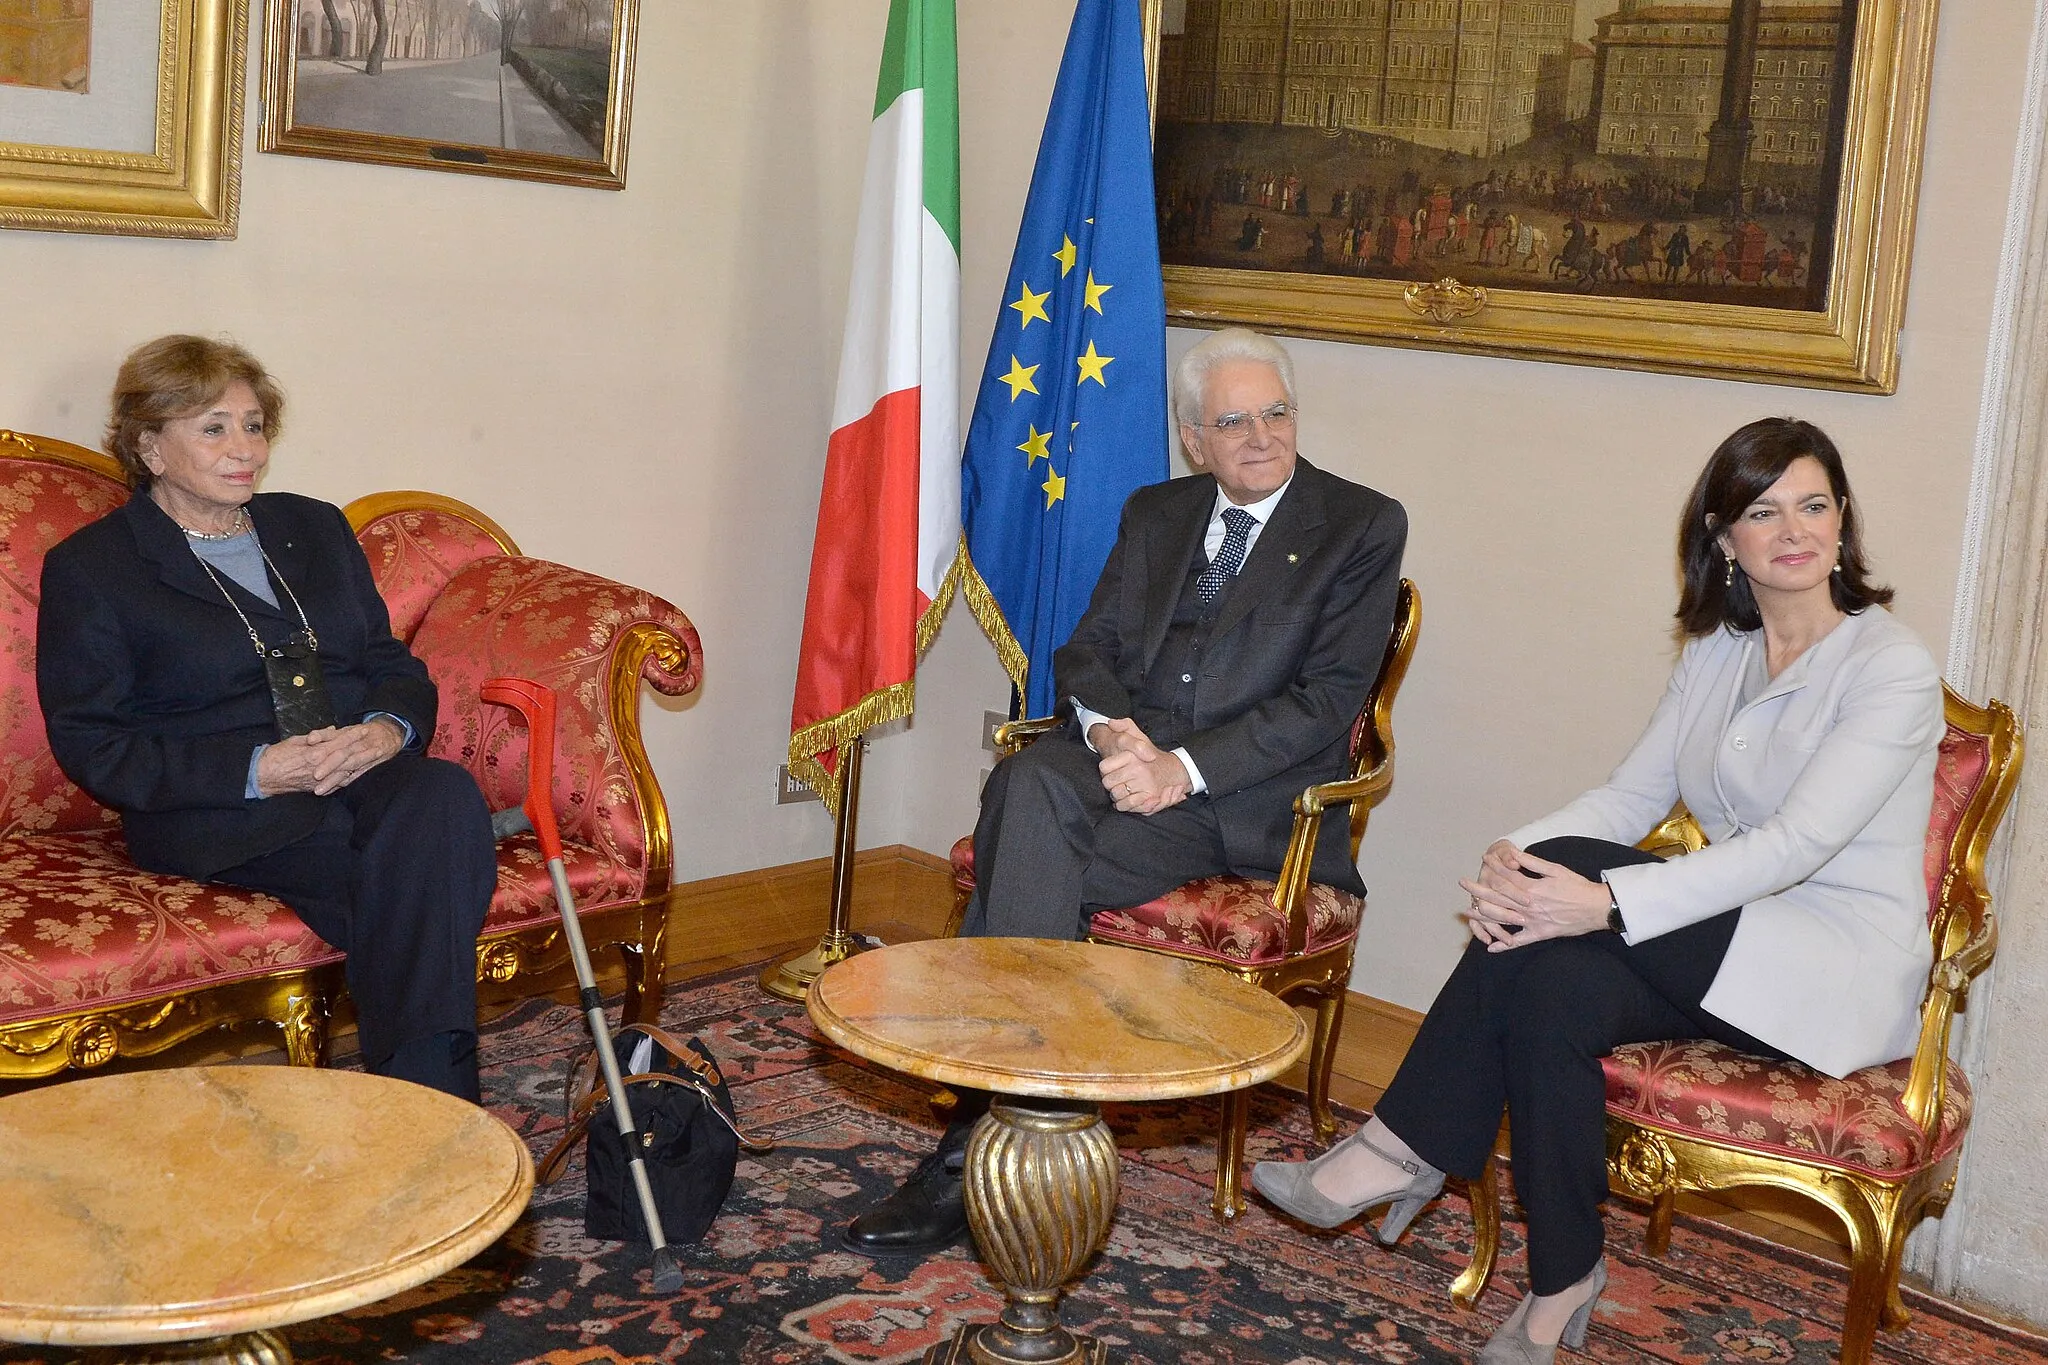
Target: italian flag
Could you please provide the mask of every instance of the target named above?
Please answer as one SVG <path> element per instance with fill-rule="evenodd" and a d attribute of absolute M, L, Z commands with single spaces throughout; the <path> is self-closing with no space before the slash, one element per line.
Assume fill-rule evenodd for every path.
<path fill-rule="evenodd" d="M 953 592 L 960 531 L 959 310 L 959 142 L 954 0 L 892 0 L 869 142 L 849 301 L 811 568 L 793 707 L 789 766 L 836 811 L 841 796 L 836 749 L 875 724 L 911 714 L 917 657 L 928 646 Z"/>

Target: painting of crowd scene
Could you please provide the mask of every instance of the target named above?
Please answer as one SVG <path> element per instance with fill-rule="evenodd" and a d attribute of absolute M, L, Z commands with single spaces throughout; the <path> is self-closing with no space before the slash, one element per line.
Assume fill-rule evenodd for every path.
<path fill-rule="evenodd" d="M 603 145 L 613 43 L 613 0 L 297 0 L 294 30 L 294 126 L 344 130 L 460 146 L 525 151 L 588 159 L 599 156 Z"/>
<path fill-rule="evenodd" d="M 1824 311 L 1855 14 L 1840 1 L 1730 0 L 1679 5 L 1639 0 L 1161 0 L 1154 157 L 1164 263 L 1407 281 L 1452 277 L 1474 285 Z"/>
<path fill-rule="evenodd" d="M 92 0 L 0 0 L 0 84 L 82 93 L 89 92 Z"/>

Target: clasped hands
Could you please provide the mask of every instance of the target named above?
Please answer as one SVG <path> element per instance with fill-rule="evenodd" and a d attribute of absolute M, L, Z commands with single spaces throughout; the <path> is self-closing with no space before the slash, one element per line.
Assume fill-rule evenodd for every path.
<path fill-rule="evenodd" d="M 1099 757 L 1100 780 L 1119 811 L 1149 816 L 1181 802 L 1192 793 L 1192 780 L 1176 754 L 1158 749 L 1131 718 L 1119 718 L 1098 722 L 1091 727 L 1087 738 Z"/>
<path fill-rule="evenodd" d="M 1472 898 L 1465 916 L 1472 935 L 1495 953 L 1546 939 L 1576 936 L 1606 928 L 1611 901 L 1606 883 L 1585 878 L 1565 866 L 1528 854 L 1506 840 L 1498 840 L 1485 851 L 1477 880 L 1461 879 L 1460 885 Z"/>
<path fill-rule="evenodd" d="M 388 718 L 378 717 L 359 724 L 321 729 L 270 744 L 257 762 L 257 789 L 265 798 L 294 791 L 326 796 L 353 782 L 365 772 L 397 754 L 406 742 L 401 728 Z"/>

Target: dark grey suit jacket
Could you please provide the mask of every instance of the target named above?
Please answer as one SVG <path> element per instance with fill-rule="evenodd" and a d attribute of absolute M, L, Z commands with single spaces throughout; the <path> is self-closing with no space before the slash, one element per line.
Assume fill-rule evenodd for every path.
<path fill-rule="evenodd" d="M 320 823 L 328 799 L 303 792 L 246 800 L 247 767 L 255 746 L 278 740 L 268 682 L 242 622 L 190 549 L 182 532 L 146 495 L 136 494 L 127 504 L 62 541 L 45 557 L 38 623 L 37 683 L 53 755 L 67 775 L 103 804 L 121 811 L 131 857 L 147 869 L 204 878 L 302 839 Z M 339 508 L 298 495 L 265 492 L 250 502 L 250 515 L 266 553 L 303 606 L 319 640 L 323 675 L 341 725 L 381 710 L 409 721 L 421 750 L 433 737 L 438 695 L 423 665 L 394 636 L 365 558 Z M 278 609 L 230 584 L 238 604 L 265 639 L 281 643 L 301 624 L 290 600 L 272 581 Z"/>
<path fill-rule="evenodd" d="M 1234 871 L 1274 875 L 1284 855 L 1292 824 L 1292 802 L 1305 786 L 1346 775 L 1349 732 L 1378 669 L 1393 623 L 1408 522 L 1401 504 L 1375 491 L 1334 476 L 1301 459 L 1289 487 L 1225 598 L 1198 677 L 1192 729 L 1184 735 L 1153 736 L 1164 747 L 1186 747 L 1202 772 L 1214 809 Z M 1118 538 L 1084 617 L 1054 660 L 1057 693 L 1112 718 L 1128 716 L 1158 655 L 1191 564 L 1198 558 L 1217 492 L 1214 478 L 1201 474 L 1141 488 L 1126 503 Z M 1326 818 L 1314 862 L 1314 879 L 1358 891 L 1364 889 L 1349 855 L 1344 809 Z"/>

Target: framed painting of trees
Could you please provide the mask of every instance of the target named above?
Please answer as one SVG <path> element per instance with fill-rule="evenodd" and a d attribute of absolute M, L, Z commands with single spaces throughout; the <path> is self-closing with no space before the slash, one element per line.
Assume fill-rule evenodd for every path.
<path fill-rule="evenodd" d="M 638 0 L 267 0 L 261 148 L 266 151 L 422 167 L 614 189 L 623 188 Z"/>
<path fill-rule="evenodd" d="M 1155 177 L 1169 315 L 1194 324 L 1244 323 L 1338 339 L 1885 393 L 1895 390 L 1935 23 L 1935 0 L 1143 0 L 1154 43 Z"/>

